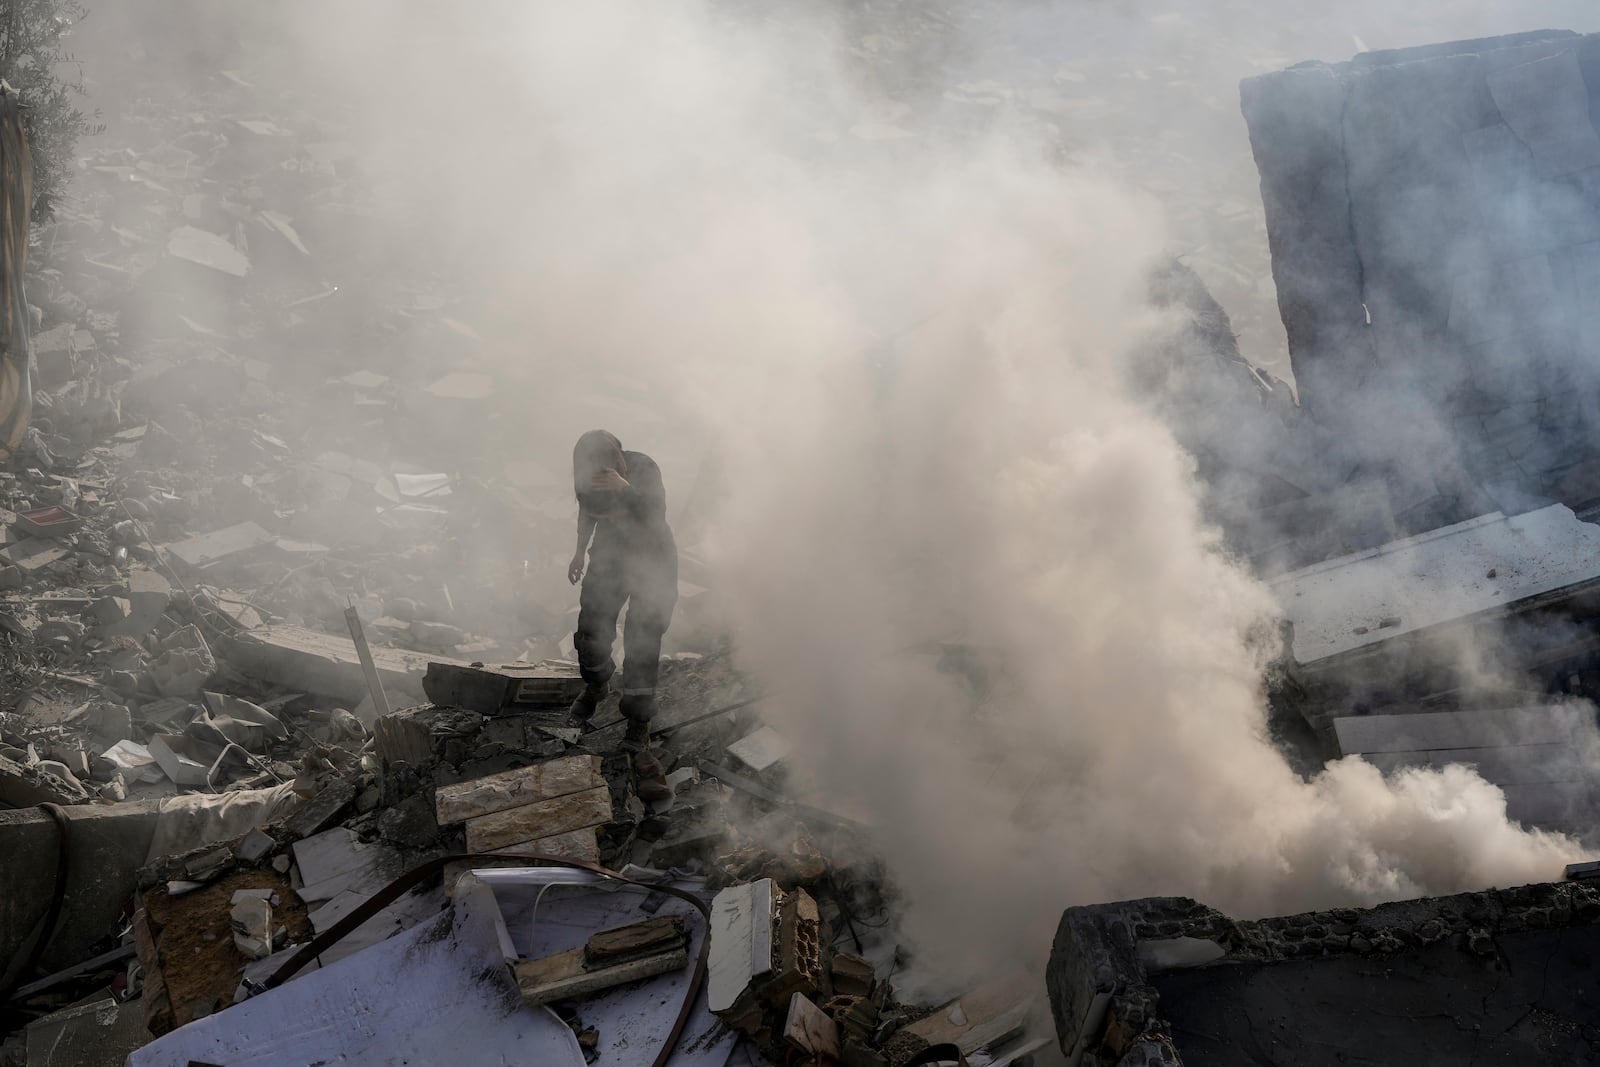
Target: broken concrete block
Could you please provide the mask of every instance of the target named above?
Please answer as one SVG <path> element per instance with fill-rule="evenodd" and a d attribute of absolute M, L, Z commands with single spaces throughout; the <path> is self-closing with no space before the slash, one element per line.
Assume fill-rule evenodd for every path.
<path fill-rule="evenodd" d="M 123 636 L 141 639 L 159 623 L 171 599 L 172 589 L 167 580 L 158 573 L 147 568 L 134 568 L 128 574 L 126 598 L 129 606 L 127 617 L 120 621 L 102 625 L 101 636 Z"/>
<path fill-rule="evenodd" d="M 841 952 L 835 952 L 831 962 L 831 971 L 835 993 L 843 995 L 867 997 L 872 995 L 875 982 L 875 970 L 870 961 L 858 956 Z"/>
<path fill-rule="evenodd" d="M 576 755 L 551 760 L 485 777 L 441 787 L 435 793 L 437 819 L 442 826 L 606 785 L 601 773 L 601 757 L 589 755 Z"/>
<path fill-rule="evenodd" d="M 92 623 L 98 626 L 109 626 L 126 620 L 131 612 L 131 602 L 121 597 L 103 597 L 91 604 L 85 613 Z"/>
<path fill-rule="evenodd" d="M 64 766 L 57 764 L 63 774 L 48 773 L 46 761 L 37 766 L 26 766 L 0 755 L 0 802 L 18 808 L 27 808 L 43 803 L 66 805 L 82 803 L 88 799 L 88 792 L 72 778 Z"/>
<path fill-rule="evenodd" d="M 587 827 L 581 829 L 530 841 L 523 842 L 493 850 L 489 854 L 516 855 L 521 854 L 545 855 L 599 863 L 598 827 Z"/>
<path fill-rule="evenodd" d="M 355 798 L 356 788 L 353 784 L 342 779 L 334 779 L 326 784 L 317 795 L 305 803 L 285 821 L 286 828 L 300 838 L 308 838 L 321 832 L 333 824 Z"/>
<path fill-rule="evenodd" d="M 491 716 L 531 708 L 552 708 L 566 710 L 585 687 L 575 664 L 550 661 L 536 664 L 514 664 L 497 666 L 430 663 L 422 680 L 422 687 L 429 700 L 438 705 L 461 707 Z"/>
<path fill-rule="evenodd" d="M 381 814 L 378 821 L 379 833 L 386 842 L 409 849 L 423 849 L 434 843 L 439 838 L 439 826 L 435 819 L 433 809 L 424 796 L 413 795 L 390 807 Z"/>
<path fill-rule="evenodd" d="M 258 829 L 252 829 L 240 842 L 235 849 L 235 856 L 242 861 L 249 863 L 257 863 L 275 849 L 277 844 L 274 838 Z"/>
<path fill-rule="evenodd" d="M 591 789 L 473 818 L 466 822 L 467 849 L 472 852 L 487 852 L 515 844 L 532 841 L 588 827 L 610 823 L 613 813 L 609 788 L 602 784 Z"/>
<path fill-rule="evenodd" d="M 271 954 L 273 937 L 272 931 L 273 911 L 271 899 L 272 889 L 242 889 L 234 893 L 231 899 L 230 918 L 234 944 L 247 959 L 261 959 Z"/>

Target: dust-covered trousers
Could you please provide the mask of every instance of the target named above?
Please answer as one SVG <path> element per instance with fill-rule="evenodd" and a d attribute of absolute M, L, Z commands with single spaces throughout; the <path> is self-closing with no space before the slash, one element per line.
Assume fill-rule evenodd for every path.
<path fill-rule="evenodd" d="M 596 532 L 581 590 L 579 620 L 574 642 L 583 679 L 591 684 L 606 681 L 616 672 L 612 652 L 619 615 L 626 604 L 620 711 L 631 720 L 648 721 L 654 714 L 662 637 L 669 627 L 677 598 L 678 555 L 670 533 L 630 538 L 615 535 L 604 525 Z"/>

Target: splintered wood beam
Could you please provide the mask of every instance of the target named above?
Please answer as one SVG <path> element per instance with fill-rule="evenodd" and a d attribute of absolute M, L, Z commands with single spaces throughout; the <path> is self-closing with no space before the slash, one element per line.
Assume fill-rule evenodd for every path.
<path fill-rule="evenodd" d="M 622 984 L 667 973 L 688 966 L 688 933 L 683 917 L 674 915 L 657 917 L 594 933 L 584 946 L 537 959 L 515 961 L 512 968 L 526 1004 L 535 1005 L 586 996 Z"/>
<path fill-rule="evenodd" d="M 681 946 L 671 950 L 591 971 L 584 969 L 585 949 L 580 947 L 537 960 L 520 960 L 512 965 L 524 1003 L 535 1006 L 561 1000 L 579 998 L 627 983 L 683 969 L 688 963 L 688 946 Z"/>

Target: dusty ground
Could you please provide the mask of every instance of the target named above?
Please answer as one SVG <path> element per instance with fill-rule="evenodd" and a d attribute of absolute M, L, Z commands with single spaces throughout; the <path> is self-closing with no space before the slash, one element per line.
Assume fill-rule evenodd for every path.
<path fill-rule="evenodd" d="M 192 893 L 173 899 L 162 886 L 144 895 L 144 903 L 156 932 L 175 1023 L 181 1025 L 194 1017 L 196 1008 L 230 1004 L 247 960 L 228 935 L 232 894 L 240 889 L 271 888 L 279 893 L 279 905 L 273 909 L 273 925 L 287 928 L 289 941 L 304 943 L 313 934 L 305 906 L 285 878 L 270 870 L 241 870 Z"/>

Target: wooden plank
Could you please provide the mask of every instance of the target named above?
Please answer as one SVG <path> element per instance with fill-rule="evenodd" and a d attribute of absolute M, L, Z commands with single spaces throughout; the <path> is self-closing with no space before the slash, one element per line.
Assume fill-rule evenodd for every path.
<path fill-rule="evenodd" d="M 533 803 L 587 790 L 605 784 L 601 771 L 601 758 L 593 755 L 574 755 L 554 759 L 476 779 L 440 787 L 436 791 L 436 818 L 440 825 L 447 825 Z"/>
<path fill-rule="evenodd" d="M 290 688 L 349 701 L 352 708 L 368 694 L 367 680 L 353 642 L 349 638 L 326 634 L 296 626 L 276 625 L 261 628 L 222 642 L 220 650 L 231 666 L 254 678 Z M 422 679 L 430 662 L 465 663 L 431 654 L 379 647 L 370 649 L 378 676 L 385 689 L 402 693 L 419 693 Z"/>
<path fill-rule="evenodd" d="M 1491 748 L 1457 749 L 1410 752 L 1366 753 L 1361 756 L 1387 774 L 1403 767 L 1437 768 L 1456 763 L 1472 766 L 1488 781 L 1501 785 L 1584 781 L 1588 776 L 1584 760 L 1571 744 L 1539 744 Z"/>
<path fill-rule="evenodd" d="M 594 863 L 599 863 L 599 850 L 596 827 L 592 826 L 565 833 L 518 843 L 491 850 L 490 854 L 504 854 L 511 855 L 532 853 L 586 861 Z"/>
<path fill-rule="evenodd" d="M 590 970 L 612 965 L 638 957 L 658 954 L 687 944 L 687 930 L 683 917 L 678 915 L 668 915 L 635 922 L 601 931 L 591 935 L 584 949 L 584 964 Z"/>
<path fill-rule="evenodd" d="M 683 969 L 688 964 L 688 951 L 686 945 L 671 951 L 641 958 L 593 971 L 583 971 L 583 949 L 579 948 L 539 960 L 521 960 L 512 965 L 525 1003 L 535 1006 L 561 1000 L 579 998 L 624 984 Z"/>
<path fill-rule="evenodd" d="M 1424 751 L 1570 742 L 1580 713 L 1576 708 L 1556 704 L 1518 708 L 1475 711 L 1341 717 L 1332 722 L 1341 754 Z"/>
<path fill-rule="evenodd" d="M 511 844 L 544 838 L 582 828 L 610 822 L 613 816 L 608 786 L 601 785 L 588 790 L 470 819 L 466 823 L 466 839 L 469 852 L 488 852 Z"/>

